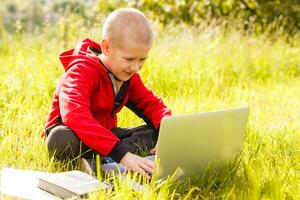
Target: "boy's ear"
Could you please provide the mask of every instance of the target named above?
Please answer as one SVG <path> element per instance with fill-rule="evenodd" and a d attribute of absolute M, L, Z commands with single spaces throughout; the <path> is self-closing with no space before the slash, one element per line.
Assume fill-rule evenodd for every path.
<path fill-rule="evenodd" d="M 102 39 L 101 43 L 100 47 L 101 45 L 101 50 L 104 55 L 108 56 L 110 49 L 109 43 L 108 39 L 104 38 L 105 39 Z"/>

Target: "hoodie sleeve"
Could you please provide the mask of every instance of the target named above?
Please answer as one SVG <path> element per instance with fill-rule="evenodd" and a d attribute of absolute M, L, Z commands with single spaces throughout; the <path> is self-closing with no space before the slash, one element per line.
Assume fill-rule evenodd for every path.
<path fill-rule="evenodd" d="M 126 105 L 131 110 L 140 117 L 143 118 L 146 123 L 151 125 L 155 128 L 158 129 L 160 125 L 160 123 L 163 117 L 170 116 L 171 114 L 171 110 L 165 105 L 161 99 L 156 96 L 153 92 L 146 88 L 141 79 L 139 74 L 137 73 L 131 78 L 130 83 L 130 85 L 128 101 Z"/>
<path fill-rule="evenodd" d="M 64 81 L 60 83 L 59 100 L 60 113 L 62 118 L 62 122 L 72 130 L 82 141 L 86 145 L 103 155 L 109 155 L 118 163 L 127 152 L 127 151 L 122 145 L 117 137 L 109 130 L 99 124 L 97 120 L 94 119 L 90 111 L 90 104 L 91 92 L 99 80 L 98 77 L 98 73 L 96 69 L 92 67 L 80 64 L 76 64 L 66 71 L 64 77 Z"/>

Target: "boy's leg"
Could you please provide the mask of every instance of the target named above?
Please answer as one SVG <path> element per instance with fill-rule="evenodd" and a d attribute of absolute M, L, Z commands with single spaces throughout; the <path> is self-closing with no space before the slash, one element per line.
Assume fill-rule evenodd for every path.
<path fill-rule="evenodd" d="M 62 125 L 58 125 L 50 130 L 48 135 L 47 138 L 47 144 L 48 152 L 52 155 L 54 154 L 57 159 L 62 160 L 69 159 L 73 159 L 79 156 L 80 155 L 83 157 L 90 158 L 94 158 L 97 153 L 83 144 L 79 138 L 75 135 L 73 131 L 66 126 Z"/>
<path fill-rule="evenodd" d="M 155 145 L 157 141 L 158 136 L 154 128 L 152 128 L 146 125 L 141 125 L 143 126 L 139 126 L 130 128 L 116 128 L 112 129 L 112 131 L 122 142 L 128 150 L 132 153 L 139 154 L 145 151 L 146 150 L 151 150 Z"/>
<path fill-rule="evenodd" d="M 72 159 L 80 155 L 85 158 L 95 158 L 97 152 L 84 145 L 74 132 L 66 126 L 62 125 L 58 125 L 50 130 L 47 139 L 47 147 L 50 154 L 55 154 L 55 157 L 61 160 L 68 159 Z M 146 125 L 136 127 L 128 128 L 115 128 L 111 130 L 122 142 L 128 150 L 132 153 L 138 153 L 142 150 L 149 150 L 155 146 L 157 139 L 157 134 L 154 129 Z"/>
<path fill-rule="evenodd" d="M 111 130 L 122 142 L 130 152 L 136 154 L 140 154 L 141 156 L 145 156 L 145 153 L 141 155 L 140 153 L 142 153 L 145 149 L 149 150 L 153 148 L 155 145 L 157 141 L 157 134 L 155 130 L 146 125 L 141 126 L 129 128 L 115 128 Z M 113 161 L 108 160 L 107 162 L 103 162 L 101 168 L 101 170 L 105 172 L 110 175 L 114 174 L 123 173 L 127 171 L 127 168 L 122 165 L 117 163 Z M 154 161 L 154 156 L 152 155 L 144 158 Z M 104 157 L 104 161 L 106 158 L 108 157 Z"/>

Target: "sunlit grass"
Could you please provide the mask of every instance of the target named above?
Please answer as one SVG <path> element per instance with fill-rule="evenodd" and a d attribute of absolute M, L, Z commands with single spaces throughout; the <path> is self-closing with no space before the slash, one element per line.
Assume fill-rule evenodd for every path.
<path fill-rule="evenodd" d="M 182 181 L 162 181 L 154 180 L 150 183 L 145 184 L 146 191 L 138 193 L 131 190 L 127 181 L 114 180 L 116 187 L 115 191 L 102 191 L 90 198 L 117 199 L 130 199 L 134 198 L 153 199 L 187 199 L 191 198 L 206 199 L 300 199 L 300 193 L 300 91 L 300 37 L 293 38 L 293 45 L 286 43 L 284 36 L 273 37 L 267 34 L 258 36 L 235 29 L 226 32 L 222 26 L 208 26 L 195 30 L 185 27 L 169 28 L 163 31 L 157 28 L 157 36 L 149 58 L 141 72 L 142 77 L 148 87 L 154 90 L 172 110 L 174 114 L 191 113 L 249 105 L 251 109 L 244 145 L 238 162 L 232 163 L 220 173 L 209 170 L 201 176 Z M 68 169 L 75 169 L 79 166 L 68 163 L 59 163 L 48 157 L 45 142 L 39 136 L 49 111 L 52 96 L 63 70 L 58 57 L 64 46 L 71 48 L 81 39 L 89 37 L 98 41 L 100 37 L 97 28 L 87 31 L 75 23 L 68 41 L 63 41 L 59 22 L 57 26 L 49 27 L 48 31 L 34 37 L 26 34 L 11 35 L 5 34 L 0 39 L 0 130 L 0 166 L 47 171 L 60 171 Z M 119 125 L 123 127 L 142 124 L 142 120 L 138 119 L 125 108 L 119 115 Z"/>

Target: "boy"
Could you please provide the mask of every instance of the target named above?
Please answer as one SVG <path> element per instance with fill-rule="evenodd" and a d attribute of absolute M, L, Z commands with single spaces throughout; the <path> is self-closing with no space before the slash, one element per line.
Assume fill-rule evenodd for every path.
<path fill-rule="evenodd" d="M 144 86 L 137 72 L 142 68 L 152 44 L 153 38 L 153 33 L 149 22 L 142 12 L 132 8 L 121 8 L 111 13 L 105 21 L 102 33 L 102 40 L 100 45 L 88 39 L 83 40 L 76 48 L 62 53 L 60 59 L 66 71 L 63 75 L 57 87 L 54 95 L 50 113 L 46 124 L 45 131 L 47 138 L 47 146 L 49 153 L 54 153 L 58 159 L 71 159 L 79 155 L 85 158 L 93 158 L 96 153 L 110 157 L 127 168 L 146 176 L 153 171 L 154 163 L 135 154 L 140 146 L 145 146 L 153 155 L 155 153 L 157 136 L 160 123 L 163 117 L 171 115 L 170 109 L 165 106 L 162 101 Z M 125 105 L 145 121 L 148 125 L 125 129 L 117 128 L 117 114 Z"/>

